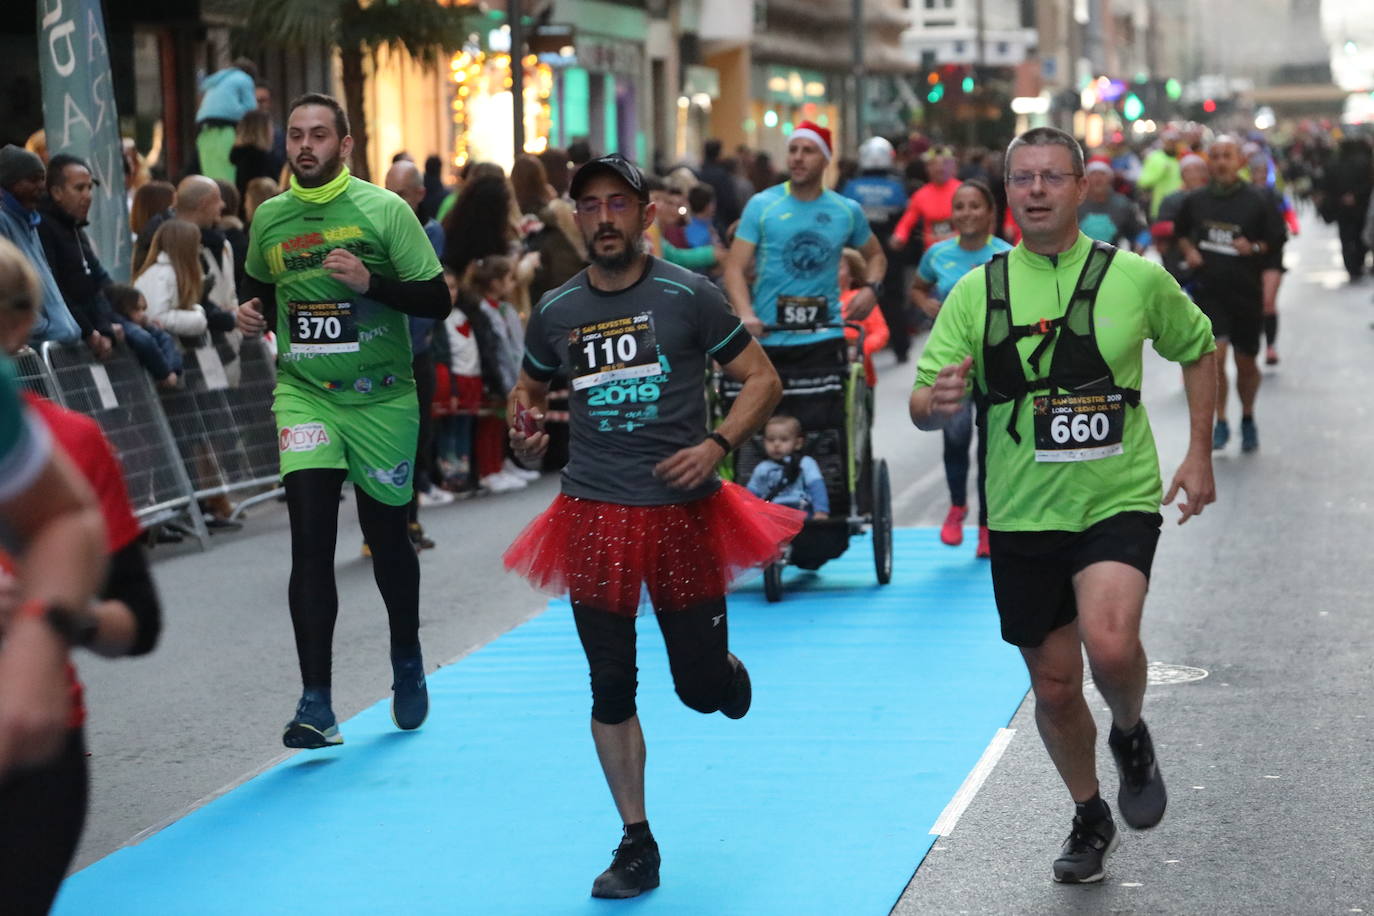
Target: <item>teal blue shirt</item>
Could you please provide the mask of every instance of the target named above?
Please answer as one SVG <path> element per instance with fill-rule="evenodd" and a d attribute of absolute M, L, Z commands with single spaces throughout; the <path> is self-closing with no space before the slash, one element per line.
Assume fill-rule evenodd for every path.
<path fill-rule="evenodd" d="M 858 202 L 826 189 L 814 201 L 801 201 L 790 194 L 790 182 L 766 189 L 748 200 L 735 236 L 756 246 L 755 263 L 757 278 L 752 291 L 754 312 L 764 324 L 776 324 L 778 296 L 824 297 L 828 310 L 827 323 L 840 321 L 838 269 L 843 247 L 861 248 L 873 234 Z M 760 341 L 766 346 L 796 346 L 844 335 L 839 328 L 818 332 L 773 332 Z"/>
<path fill-rule="evenodd" d="M 925 251 L 918 267 L 919 276 L 934 287 L 934 296 L 942 302 L 960 278 L 973 269 L 987 263 L 998 253 L 1009 250 L 1013 247 L 997 236 L 990 236 L 986 244 L 977 250 L 969 250 L 960 246 L 958 237 L 949 238 L 934 245 Z"/>

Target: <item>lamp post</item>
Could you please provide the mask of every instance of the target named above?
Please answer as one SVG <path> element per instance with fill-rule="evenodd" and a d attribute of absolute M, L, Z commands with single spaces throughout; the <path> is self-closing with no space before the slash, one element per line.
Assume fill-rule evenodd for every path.
<path fill-rule="evenodd" d="M 853 135 L 851 145 L 854 149 L 863 142 L 864 124 L 864 20 L 864 0 L 852 0 L 852 19 L 851 40 L 852 62 L 851 75 L 853 112 L 850 120 L 853 128 Z"/>
<path fill-rule="evenodd" d="M 513 108 L 513 140 L 514 152 L 513 161 L 523 155 L 525 143 L 524 131 L 523 62 L 525 51 L 522 17 L 522 0 L 508 0 L 508 15 L 510 34 L 510 51 L 509 51 Z"/>

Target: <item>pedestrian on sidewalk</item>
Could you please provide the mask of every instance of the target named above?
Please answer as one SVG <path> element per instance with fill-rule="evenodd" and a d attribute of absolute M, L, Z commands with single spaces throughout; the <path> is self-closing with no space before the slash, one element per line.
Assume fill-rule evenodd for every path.
<path fill-rule="evenodd" d="M 520 379 L 509 399 L 510 441 L 522 462 L 538 460 L 550 441 L 541 426 L 550 380 L 561 365 L 570 377 L 570 459 L 563 473 L 562 495 L 514 541 L 504 561 L 545 591 L 570 594 L 576 626 L 589 663 L 593 693 L 591 733 L 625 831 L 612 863 L 592 884 L 594 897 L 626 898 L 658 886 L 660 854 L 650 830 L 644 800 L 645 743 L 636 711 L 635 623 L 642 588 L 646 585 L 665 641 L 679 699 L 695 711 L 742 718 L 752 699 L 748 671 L 728 647 L 725 591 L 737 574 L 774 559 L 802 526 L 804 513 L 760 501 L 742 487 L 718 480 L 715 465 L 762 424 L 780 398 L 781 382 L 764 354 L 709 280 L 645 254 L 642 236 L 656 215 L 641 171 L 614 153 L 580 168 L 570 189 L 593 264 L 542 299 L 529 320 Z M 744 386 L 720 428 L 708 432 L 703 383 L 708 357 Z"/>
<path fill-rule="evenodd" d="M 1214 344 L 1206 318 L 1161 266 L 1090 239 L 1077 228 L 1077 209 L 1087 193 L 1082 150 L 1072 136 L 1052 128 L 1036 128 L 1014 139 L 1007 151 L 1007 197 L 1023 234 L 1021 242 L 957 284 L 943 305 L 919 365 L 909 413 L 919 429 L 938 429 L 963 412 L 971 388 L 986 418 L 991 569 L 1003 640 L 1019 647 L 1030 675 L 1040 735 L 1076 806 L 1070 834 L 1052 868 L 1055 881 L 1074 883 L 1101 881 L 1106 857 L 1120 842 L 1109 807 L 1101 797 L 1096 774 L 1096 727 L 1083 694 L 1082 650 L 1086 650 L 1095 683 L 1110 707 L 1113 722 L 1108 742 L 1120 775 L 1118 806 L 1126 823 L 1137 830 L 1156 826 L 1166 810 L 1166 789 L 1142 713 L 1146 682 L 1146 656 L 1138 633 L 1161 520 L 1159 507 L 1185 492 L 1180 524 L 1215 500 L 1208 435 L 1216 390 Z M 1190 416 L 1190 447 L 1164 495 L 1153 437 L 1140 397 L 1142 348 L 1147 338 L 1160 355 L 1182 364 Z"/>

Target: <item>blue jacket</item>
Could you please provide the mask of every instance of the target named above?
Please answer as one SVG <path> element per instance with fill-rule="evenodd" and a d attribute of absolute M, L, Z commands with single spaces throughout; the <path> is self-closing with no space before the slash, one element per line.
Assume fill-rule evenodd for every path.
<path fill-rule="evenodd" d="M 38 274 L 43 297 L 42 310 L 34 326 L 31 337 L 35 344 L 50 340 L 65 344 L 78 342 L 81 338 L 80 327 L 65 303 L 47 261 L 37 227 L 41 220 L 38 213 L 26 210 L 12 194 L 0 188 L 0 235 L 12 242 L 25 256 Z"/>
<path fill-rule="evenodd" d="M 195 118 L 198 124 L 208 119 L 216 119 L 237 123 L 249 111 L 256 107 L 255 86 L 253 78 L 243 71 L 233 67 L 228 67 L 211 74 L 202 81 L 201 89 L 204 94 Z"/>

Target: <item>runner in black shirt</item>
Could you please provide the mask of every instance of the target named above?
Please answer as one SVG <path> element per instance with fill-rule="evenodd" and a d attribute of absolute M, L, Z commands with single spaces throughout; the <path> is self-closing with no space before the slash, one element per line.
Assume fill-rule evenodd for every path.
<path fill-rule="evenodd" d="M 1261 380 L 1257 359 L 1263 322 L 1262 272 L 1268 255 L 1275 251 L 1285 236 L 1281 218 L 1258 191 L 1238 177 L 1243 161 L 1237 141 L 1226 135 L 1215 139 L 1208 151 L 1212 182 L 1187 196 L 1173 226 L 1188 266 L 1196 272 L 1195 300 L 1212 321 L 1218 348 L 1219 383 L 1213 449 L 1225 448 L 1231 432 L 1226 418 L 1228 385 L 1225 368 L 1227 343 L 1233 350 L 1237 373 L 1236 389 L 1242 408 L 1241 432 L 1243 452 L 1253 452 L 1259 446 L 1254 407 Z"/>
<path fill-rule="evenodd" d="M 644 741 L 636 711 L 635 622 L 641 589 L 646 585 L 665 641 L 677 694 L 691 709 L 740 719 L 748 710 L 752 692 L 746 669 L 728 649 L 725 592 L 735 575 L 775 558 L 805 520 L 802 513 L 758 500 L 744 488 L 716 479 L 715 464 L 763 423 L 780 397 L 781 381 L 760 347 L 705 278 L 645 255 L 641 238 L 656 216 L 639 169 L 615 154 L 586 164 L 573 178 L 571 192 L 592 265 L 542 298 L 529 321 L 521 379 L 510 396 L 511 443 L 523 461 L 542 455 L 549 438 L 537 425 L 545 409 L 549 381 L 560 366 L 570 378 L 570 457 L 559 498 L 511 545 L 504 562 L 546 591 L 570 593 L 575 621 L 591 669 L 593 738 L 625 832 L 612 864 L 592 885 L 595 897 L 631 897 L 659 885 L 659 853 L 648 827 L 644 801 Z M 744 385 L 734 406 L 717 430 L 709 433 L 702 384 L 709 358 Z"/>

